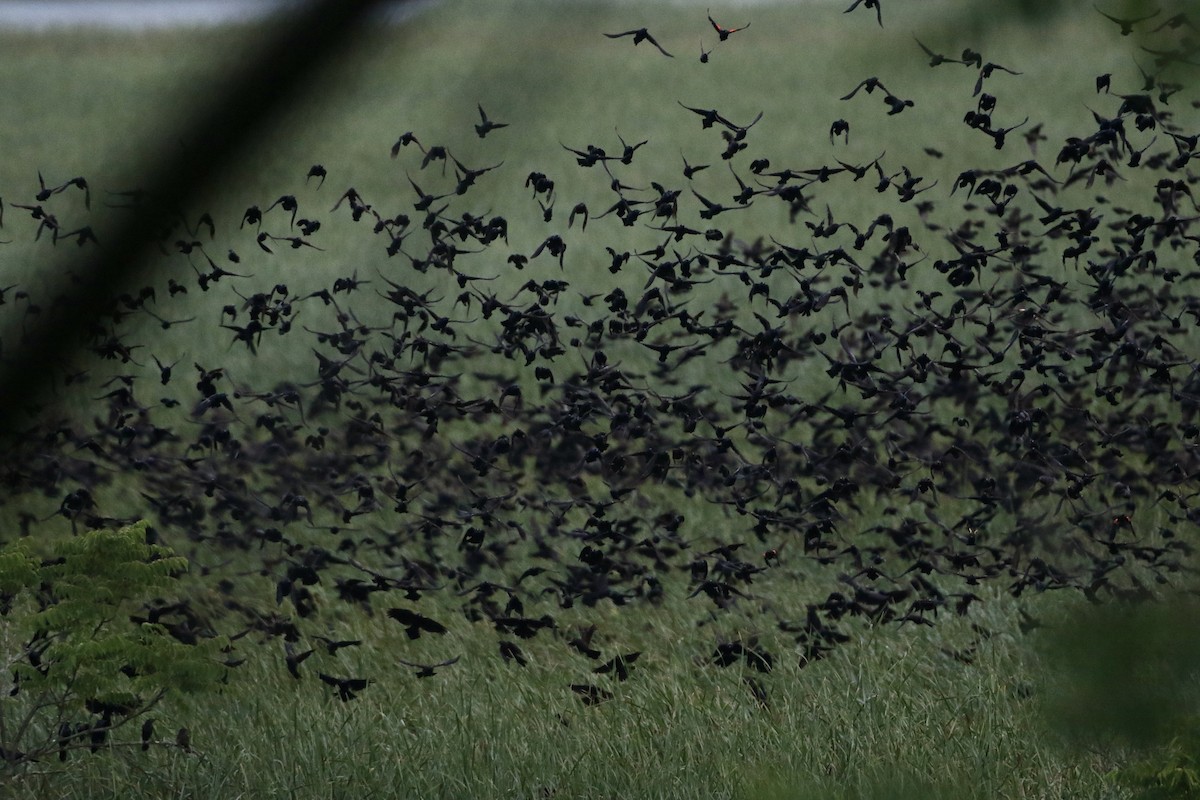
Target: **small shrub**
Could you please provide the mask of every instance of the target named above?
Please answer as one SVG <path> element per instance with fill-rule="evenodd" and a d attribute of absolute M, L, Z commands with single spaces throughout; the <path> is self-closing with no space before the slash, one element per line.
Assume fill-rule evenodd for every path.
<path fill-rule="evenodd" d="M 219 652 L 229 643 L 221 637 L 201 638 L 187 644 L 171 636 L 164 626 L 147 621 L 135 613 L 147 603 L 167 595 L 187 569 L 187 561 L 164 546 L 147 544 L 145 522 L 118 529 L 93 531 L 55 544 L 48 558 L 36 555 L 26 538 L 0 548 L 0 738 L 0 773 L 54 756 L 66 761 L 70 751 L 86 747 L 93 751 L 116 743 L 110 734 L 140 719 L 143 729 L 130 737 L 126 744 L 149 744 L 154 732 L 146 714 L 171 692 L 193 692 L 210 686 L 225 673 Z"/>

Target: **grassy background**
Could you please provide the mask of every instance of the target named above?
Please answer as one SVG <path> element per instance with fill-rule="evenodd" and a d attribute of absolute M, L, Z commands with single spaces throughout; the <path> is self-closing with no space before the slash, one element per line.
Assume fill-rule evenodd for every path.
<path fill-rule="evenodd" d="M 1095 97 L 1093 77 L 1109 71 L 1119 92 L 1137 88 L 1134 45 L 1094 12 L 987 17 L 958 3 L 889 4 L 881 30 L 863 8 L 849 17 L 827 3 L 711 8 L 718 21 L 753 27 L 718 45 L 709 64 L 698 63 L 700 41 L 712 33 L 698 6 L 522 2 L 447 3 L 399 29 L 363 31 L 350 53 L 222 179 L 221 191 L 187 212 L 213 211 L 219 236 L 205 247 L 215 256 L 236 248 L 257 288 L 285 280 L 296 294 L 315 291 L 352 272 L 454 296 L 442 275 L 419 275 L 331 205 L 351 185 L 385 214 L 407 209 L 413 197 L 405 175 L 436 192 L 454 184 L 410 149 L 392 161 L 388 148 L 409 129 L 426 145 L 443 144 L 468 166 L 504 165 L 481 180 L 465 208 L 510 216 L 510 246 L 463 258 L 462 271 L 498 277 L 491 288 L 504 298 L 529 279 L 566 278 L 573 288 L 559 310 L 579 306 L 575 292 L 640 291 L 646 275 L 632 266 L 612 277 L 602 244 L 628 249 L 652 246 L 662 237 L 609 218 L 566 232 L 565 215 L 580 200 L 596 213 L 612 202 L 607 176 L 579 169 L 559 143 L 619 150 L 618 136 L 649 143 L 617 174 L 625 184 L 683 186 L 681 157 L 715 166 L 697 176 L 695 188 L 716 200 L 737 191 L 716 135 L 675 102 L 717 110 L 742 123 L 764 112 L 735 168 L 744 179 L 751 158 L 770 157 L 773 167 L 815 168 L 835 158 L 862 164 L 884 152 L 889 173 L 904 165 L 940 184 L 926 196 L 952 221 L 962 206 L 947 199 L 956 174 L 967 168 L 1009 166 L 1031 155 L 1016 135 L 1003 152 L 957 121 L 971 108 L 975 72 L 954 64 L 931 70 L 913 37 L 951 56 L 968 46 L 1025 75 L 996 74 L 985 89 L 998 97 L 997 123 L 1042 122 L 1048 138 L 1037 155 L 1048 168 L 1062 139 L 1092 125 L 1091 108 L 1112 115 L 1117 100 Z M 492 631 L 453 615 L 452 633 L 434 642 L 408 642 L 391 622 L 327 607 L 331 634 L 369 642 L 335 660 L 314 655 L 299 685 L 285 673 L 278 641 L 237 671 L 219 698 L 179 699 L 163 714 L 192 726 L 196 755 L 165 747 L 135 760 L 118 751 L 32 769 L 13 786 L 14 797 L 296 796 L 775 797 L 1097 797 L 1127 794 L 1107 773 L 1124 757 L 1119 748 L 1085 753 L 1058 746 L 1040 713 L 1048 676 L 1015 622 L 1018 601 L 995 589 L 965 618 L 944 618 L 935 629 L 865 625 L 855 644 L 802 668 L 790 637 L 760 621 L 764 608 L 790 619 L 837 586 L 839 575 L 796 559 L 756 581 L 755 603 L 715 620 L 678 601 L 601 621 L 604 651 L 646 651 L 626 684 L 588 675 L 591 665 L 556 641 L 520 642 L 532 662 L 525 670 L 497 662 Z M 201 147 L 181 126 L 213 78 L 261 38 L 255 30 L 128 33 L 0 34 L 0 154 L 0 195 L 6 203 L 0 270 L 7 282 L 35 288 L 72 263 L 11 203 L 31 200 L 39 168 L 51 184 L 83 174 L 93 186 L 93 218 L 104 220 L 104 194 L 137 186 L 139 158 L 159 146 Z M 228 294 L 190 295 L 158 307 L 170 319 L 198 314 L 205 324 L 154 334 L 153 351 L 160 359 L 225 365 L 237 381 L 270 384 L 312 358 L 274 342 L 257 361 L 212 330 Z M 325 225 L 312 240 L 325 250 L 262 254 L 238 223 L 247 205 L 266 206 L 287 192 Z M 816 209 L 865 225 L 884 209 L 917 228 L 913 209 L 882 201 L 868 180 L 821 193 Z M 746 240 L 770 234 L 803 247 L 809 230 L 761 200 L 753 211 L 719 218 Z M 720 639 L 754 637 L 777 658 L 770 676 L 700 664 Z M 688 534 L 699 544 L 741 539 L 738 519 L 699 501 L 688 507 Z M 552 231 L 569 241 L 565 273 L 545 258 L 517 274 L 502 263 L 508 252 L 527 254 Z M 375 679 L 358 700 L 342 705 L 317 683 L 314 668 Z M 916 106 L 891 118 L 875 95 L 837 100 L 870 74 Z M 555 219 L 545 224 L 523 181 L 530 171 L 544 171 L 559 184 Z M 647 26 L 676 58 L 599 35 Z M 464 662 L 420 681 L 393 659 L 435 660 L 461 654 Z M 588 709 L 566 686 L 591 680 L 615 692 L 615 700 Z M 195 282 L 186 256 L 165 256 L 158 274 Z M 72 192 L 53 200 L 63 221 L 90 218 Z M 509 127 L 478 140 L 476 102 Z M 1019 604 L 1039 617 L 1059 614 L 1057 600 L 1037 596 Z M 850 144 L 829 144 L 829 124 L 840 117 L 851 121 Z M 329 312 L 309 303 L 299 322 L 328 330 Z M 132 488 L 113 488 L 129 514 L 146 510 Z M 330 177 L 322 189 L 303 182 L 311 164 L 325 164 Z M 390 311 L 367 294 L 353 306 L 364 318 Z M 760 709 L 743 678 L 761 678 L 771 699 Z M 270 578 L 246 577 L 245 590 L 270 593 Z M 1138 199 L 1140 176 L 1110 190 Z M 1183 124 L 1194 115 L 1182 95 L 1171 104 Z M 154 380 L 153 363 L 120 366 Z M 867 291 L 859 302 L 910 301 Z M 732 389 L 732 376 L 706 374 L 706 382 Z M 564 627 L 594 617 L 561 613 Z M 948 654 L 975 647 L 969 665 Z M 282 234 L 287 225 L 269 215 L 268 229 Z M 948 245 L 927 236 L 933 257 Z M 74 401 L 85 406 L 99 379 Z M 854 517 L 869 527 L 872 508 Z"/>
<path fill-rule="evenodd" d="M 530 667 L 446 668 L 433 678 L 419 679 L 392 658 L 422 659 L 389 621 L 361 622 L 352 632 L 370 640 L 371 648 L 334 661 L 319 654 L 304 666 L 302 682 L 292 681 L 278 661 L 256 657 L 236 671 L 222 695 L 173 704 L 172 717 L 158 723 L 169 732 L 176 716 L 191 725 L 194 755 L 164 747 L 136 760 L 119 751 L 77 755 L 67 769 L 41 767 L 20 778 L 15 796 L 135 797 L 260 795 L 310 797 L 381 796 L 650 797 L 1119 797 L 1125 792 L 1104 775 L 1121 762 L 1121 750 L 1079 751 L 1057 742 L 1041 711 L 1047 675 L 1031 654 L 1030 641 L 1012 622 L 1011 603 L 996 595 L 968 620 L 946 620 L 934 630 L 887 626 L 864 632 L 861 640 L 802 670 L 789 654 L 776 651 L 777 666 L 770 675 L 697 663 L 702 656 L 688 613 L 640 613 L 620 623 L 619 643 L 596 640 L 605 649 L 647 648 L 627 683 L 591 678 L 616 698 L 589 708 L 565 687 L 567 682 L 588 682 L 591 664 L 580 656 L 565 657 L 561 642 L 523 643 Z M 492 637 L 459 620 L 427 655 L 461 653 L 465 662 L 495 659 L 495 654 L 476 650 Z M 355 700 L 345 705 L 316 684 L 315 669 L 374 676 L 376 681 Z M 962 651 L 978 640 L 969 622 L 991 629 L 993 637 L 975 645 L 973 662 L 965 665 L 944 651 Z M 744 681 L 751 676 L 766 685 L 769 707 L 761 708 Z"/>

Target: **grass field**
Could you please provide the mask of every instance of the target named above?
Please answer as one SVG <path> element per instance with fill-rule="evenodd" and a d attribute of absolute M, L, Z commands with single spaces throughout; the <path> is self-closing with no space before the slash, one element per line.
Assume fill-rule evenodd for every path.
<path fill-rule="evenodd" d="M 406 130 L 475 168 L 499 163 L 453 211 L 509 217 L 508 243 L 459 257 L 458 270 L 488 279 L 487 291 L 506 299 L 530 280 L 570 282 L 552 305 L 559 316 L 592 314 L 586 295 L 643 294 L 649 272 L 635 262 L 613 275 L 606 250 L 653 249 L 664 234 L 595 217 L 613 203 L 609 174 L 580 168 L 563 146 L 620 153 L 622 140 L 647 143 L 611 173 L 629 186 L 683 187 L 683 161 L 713 164 L 686 186 L 726 203 L 755 158 L 769 158 L 772 170 L 880 160 L 890 174 L 905 166 L 932 184 L 933 222 L 951 228 L 963 219 L 963 192 L 950 190 L 965 169 L 999 169 L 1035 156 L 1020 134 L 1043 124 L 1037 159 L 1061 181 L 1070 168 L 1053 162 L 1065 139 L 1094 127 L 1093 114 L 1114 115 L 1119 99 L 1096 94 L 1095 76 L 1111 72 L 1114 93 L 1134 93 L 1152 57 L 1094 11 L 981 12 L 953 2 L 888 3 L 881 29 L 867 8 L 846 16 L 841 5 L 784 3 L 710 9 L 714 19 L 751 28 L 718 44 L 699 6 L 521 2 L 439 4 L 402 28 L 367 31 L 239 163 L 221 166 L 220 191 L 182 212 L 189 223 L 211 210 L 217 234 L 198 234 L 208 254 L 249 278 L 204 294 L 194 288 L 199 258 L 168 250 L 154 266 L 162 316 L 200 320 L 163 329 L 148 316 L 133 326 L 150 346 L 129 365 L 82 356 L 67 369 L 93 372 L 81 390 L 57 384 L 63 408 L 86 420 L 108 375 L 137 372 L 142 403 L 181 394 L 177 386 L 159 389 L 154 361 L 225 368 L 231 387 L 262 392 L 312 366 L 312 350 L 271 335 L 254 355 L 220 327 L 223 306 L 280 282 L 302 297 L 353 273 L 383 291 L 383 279 L 444 298 L 439 312 L 454 320 L 476 319 L 480 307 L 453 303 L 461 288 L 444 271 L 417 272 L 335 202 L 351 186 L 383 215 L 412 211 L 412 180 L 431 193 L 454 192 L 454 170 L 425 167 L 415 146 L 388 152 Z M 785 625 L 846 584 L 847 563 L 819 564 L 796 545 L 781 550 L 780 565 L 756 577 L 751 597 L 722 611 L 692 599 L 686 574 L 663 579 L 664 602 L 559 608 L 552 588 L 522 593 L 528 617 L 553 612 L 558 631 L 520 643 L 528 667 L 499 658 L 493 628 L 464 616 L 468 592 L 429 593 L 420 608 L 448 625 L 446 636 L 409 640 L 393 621 L 339 600 L 328 583 L 311 587 L 316 615 L 304 618 L 305 634 L 364 641 L 334 657 L 317 649 L 296 681 L 285 671 L 282 642 L 254 632 L 237 647 L 248 659 L 215 696 L 173 697 L 156 712 L 160 732 L 190 725 L 193 753 L 171 746 L 106 750 L 0 774 L 4 797 L 430 797 L 1047 798 L 1136 796 L 1118 773 L 1142 755 L 1120 744 L 1081 745 L 1053 719 L 1063 677 L 1038 654 L 1073 625 L 1071 598 L 939 577 L 944 590 L 981 595 L 964 615 L 943 608 L 932 627 L 853 620 L 850 643 L 812 661 Z M 38 223 L 12 204 L 31 202 L 40 170 L 48 185 L 85 175 L 93 193 L 90 213 L 74 190 L 51 200 L 65 228 L 118 220 L 120 192 L 140 186 L 143 157 L 161 147 L 199 147 L 183 124 L 228 65 L 262 40 L 258 30 L 204 30 L 136 35 L 96 32 L 1 35 L 0 197 L 4 205 L 0 276 L 38 296 L 88 251 L 33 238 Z M 793 223 L 781 202 L 718 217 L 743 242 L 770 238 L 805 248 L 826 213 L 864 228 L 884 210 L 917 232 L 925 223 L 915 208 L 876 191 L 873 171 L 863 182 L 840 180 Z M 292 615 L 292 601 L 274 602 L 278 569 L 295 551 L 260 541 L 255 550 L 207 550 L 161 524 L 161 536 L 193 559 L 188 587 L 197 608 L 221 609 L 217 578 L 231 580 L 236 598 L 264 614 Z M 694 551 L 751 539 L 751 520 L 717 497 L 650 487 L 614 514 Z M 287 194 L 323 227 L 309 239 L 322 249 L 260 251 L 243 213 Z M 997 126 L 1019 125 L 1003 150 L 959 120 L 975 107 L 976 70 L 953 64 L 932 69 L 915 39 L 953 57 L 968 47 L 1022 75 L 997 71 L 987 82 Z M 924 510 L 915 490 L 905 506 L 878 494 L 839 507 L 838 546 L 887 546 L 887 533 L 870 529 Z M 955 254 L 945 236 L 922 237 L 929 259 L 903 284 L 865 286 L 853 296 L 854 311 L 913 308 L 917 292 L 945 286 L 931 263 Z M 676 373 L 680 385 L 706 384 L 726 411 L 744 379 L 719 347 Z M 1120 168 L 1125 179 L 1076 193 L 1076 204 L 1146 207 L 1158 174 Z M 96 495 L 114 517 L 156 516 L 142 494 L 145 477 L 113 474 Z M 642 652 L 627 682 L 603 675 L 564 642 L 593 623 L 603 656 Z M 715 109 L 741 125 L 763 112 L 729 171 L 719 134 L 678 104 Z M 773 656 L 771 671 L 714 664 L 714 649 L 726 642 L 748 642 Z M 891 117 L 876 94 L 838 99 L 873 74 L 915 106 Z M 776 374 L 812 398 L 837 382 L 799 361 Z M 532 370 L 498 357 L 485 367 L 523 385 L 528 402 L 547 394 Z M 371 677 L 361 696 L 344 704 L 318 680 L 317 672 Z M 737 303 L 744 290 L 730 275 L 715 275 L 692 305 Z M 515 271 L 506 256 L 531 253 L 552 232 L 569 243 L 562 268 L 546 255 Z M 1147 546 L 1163 545 L 1167 511 L 1147 503 L 1134 516 Z M 62 497 L 24 495 L 5 504 L 4 515 L 54 516 Z M 413 528 L 412 514 L 381 509 L 359 525 L 372 536 Z M 525 178 L 542 171 L 557 183 L 553 219 L 545 222 Z M 395 307 L 362 290 L 352 309 L 364 326 L 385 324 Z M 655 357 L 627 337 L 612 344 L 609 356 L 645 374 Z M 675 57 L 600 35 L 646 26 Z M 446 424 L 457 445 L 508 430 L 487 417 L 479 424 Z M 335 310 L 309 299 L 296 325 L 333 331 Z M 334 547 L 330 526 L 287 530 L 297 548 Z M 1086 276 L 1052 250 L 1045 270 L 1078 290 Z M 854 320 L 848 303 L 794 329 L 826 330 Z M 1168 106 L 1184 130 L 1196 123 L 1190 84 Z M 462 558 L 456 537 L 396 556 Z M 597 487 L 573 485 L 540 487 L 547 507 Z M 430 663 L 453 657 L 461 661 L 422 679 L 396 660 Z M 434 464 L 449 448 L 396 436 L 405 459 L 426 446 Z M 936 510 L 946 521 L 968 513 L 972 504 L 947 493 Z M 452 475 L 430 485 L 449 497 L 481 485 Z M 585 705 L 571 684 L 591 684 L 614 694 L 607 702 Z M 479 139 L 477 103 L 509 127 Z M 463 397 L 493 391 L 491 378 L 463 375 Z M 513 571 L 492 560 L 475 577 L 505 583 Z M 263 229 L 289 236 L 285 211 L 268 211 Z M 996 522 L 1018 538 L 1022 508 L 1008 508 Z M 593 212 L 586 233 L 566 219 L 580 201 Z M 776 297 L 796 290 L 792 276 L 764 277 Z M 67 520 L 54 517 L 37 528 L 47 538 L 70 530 Z M 1170 337 L 1182 352 L 1194 352 L 1195 335 L 1186 327 Z M 168 276 L 193 288 L 182 298 L 162 296 Z M 849 120 L 849 141 L 830 143 L 830 124 Z M 23 322 L 9 319 L 0 333 L 7 353 Z M 518 527 L 547 509 L 497 514 Z M 689 196 L 679 222 L 705 229 Z M 563 530 L 586 528 L 583 511 L 559 517 Z M 536 545 L 522 535 L 512 546 L 524 565 Z M 573 559 L 580 542 L 566 535 L 552 546 Z M 1107 494 L 1091 499 L 1096 516 L 1113 516 Z M 676 537 L 662 533 L 672 513 L 687 517 Z M 519 480 L 522 496 L 533 491 L 545 468 Z M 327 168 L 325 185 L 304 179 L 313 163 Z M 464 335 L 484 338 L 485 324 L 455 323 Z M 753 296 L 740 313 L 775 314 Z M 1000 450 L 1009 436 L 1000 430 L 979 435 Z M 1170 402 L 1160 397 L 1141 408 L 1150 417 Z M 241 256 L 235 267 L 220 259 L 231 248 Z M 851 273 L 827 271 L 824 287 Z M 1162 132 L 1155 150 L 1174 148 Z"/>

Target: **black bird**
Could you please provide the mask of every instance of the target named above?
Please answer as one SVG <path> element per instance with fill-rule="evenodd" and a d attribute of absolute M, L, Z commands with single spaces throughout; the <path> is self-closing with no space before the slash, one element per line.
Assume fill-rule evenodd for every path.
<path fill-rule="evenodd" d="M 320 189 L 327 175 L 326 168 L 320 164 L 314 164 L 309 170 L 306 177 L 306 183 L 314 177 L 319 178 L 318 187 L 316 188 Z"/>
<path fill-rule="evenodd" d="M 646 28 L 641 28 L 620 33 L 612 34 L 604 34 L 606 37 L 615 39 L 627 36 L 633 36 L 633 42 L 635 46 L 643 41 L 648 41 L 666 56 L 673 57 L 673 55 L 666 51 L 653 37 Z"/>
<path fill-rule="evenodd" d="M 424 616 L 405 608 L 396 607 L 388 610 L 387 615 L 405 627 L 408 638 L 413 639 L 419 638 L 422 632 L 441 635 L 447 632 L 445 626 L 430 618 Z"/>
<path fill-rule="evenodd" d="M 850 129 L 850 123 L 843 119 L 838 119 L 833 122 L 830 128 L 830 141 L 833 145 L 835 138 L 839 135 L 843 137 L 843 142 L 848 145 L 848 137 Z"/>
<path fill-rule="evenodd" d="M 1098 13 L 1115 23 L 1120 27 L 1120 32 L 1122 36 L 1129 36 L 1133 31 L 1133 26 L 1140 22 L 1151 19 L 1162 13 L 1161 9 L 1157 10 L 1151 14 L 1139 17 L 1131 18 L 1118 18 L 1110 15 L 1102 11 L 1097 7 L 1093 6 Z"/>
<path fill-rule="evenodd" d="M 680 101 L 676 101 L 684 108 L 702 117 L 702 128 L 707 129 L 718 123 L 726 127 L 732 128 L 732 124 L 715 110 L 709 109 L 700 109 L 687 106 Z"/>
<path fill-rule="evenodd" d="M 315 652 L 312 648 L 302 652 L 297 652 L 291 642 L 285 640 L 284 644 L 285 650 L 285 661 L 287 669 L 294 679 L 298 680 L 301 678 L 298 667 L 302 663 Z"/>
<path fill-rule="evenodd" d="M 616 656 L 593 670 L 593 674 L 604 674 L 613 673 L 620 683 L 627 680 L 629 676 L 629 668 L 640 657 L 641 651 Z"/>
<path fill-rule="evenodd" d="M 456 663 L 460 660 L 460 656 L 459 656 L 440 662 L 433 664 L 425 664 L 410 662 L 401 659 L 397 659 L 398 663 L 416 669 L 415 677 L 422 678 L 431 677 L 436 675 L 436 669 L 452 665 Z"/>
<path fill-rule="evenodd" d="M 1010 69 L 995 63 L 989 62 L 980 67 L 979 76 L 975 85 L 973 96 L 978 96 L 982 89 L 983 81 L 991 76 L 995 70 L 1000 70 L 1013 75 L 1021 75 L 1022 73 Z"/>
<path fill-rule="evenodd" d="M 918 39 L 914 38 L 921 48 L 930 58 L 930 67 L 935 67 L 947 63 L 963 63 L 961 60 L 950 58 L 940 53 L 936 53 L 926 46 Z"/>
<path fill-rule="evenodd" d="M 690 181 L 696 173 L 708 168 L 712 165 L 705 164 L 701 165 L 690 165 L 685 156 L 683 158 L 684 166 L 683 175 Z"/>
<path fill-rule="evenodd" d="M 256 205 L 248 208 L 243 214 L 241 224 L 239 227 L 244 227 L 247 222 L 253 225 L 261 225 L 262 219 L 262 213 L 259 207 Z"/>
<path fill-rule="evenodd" d="M 335 688 L 339 698 L 343 702 L 347 702 L 357 697 L 356 693 L 365 689 L 370 683 L 370 679 L 360 678 L 338 678 L 322 673 L 318 673 L 320 679 L 325 683 Z"/>
<path fill-rule="evenodd" d="M 631 164 L 633 156 L 636 150 L 648 143 L 648 140 L 644 140 L 633 145 L 628 144 L 618 132 L 617 134 L 623 148 L 622 154 L 618 160 L 623 164 L 627 165 Z"/>
<path fill-rule="evenodd" d="M 418 148 L 425 152 L 424 148 L 411 130 L 401 135 L 397 141 L 391 148 L 391 154 L 392 158 L 396 158 L 401 147 L 406 147 L 410 144 L 416 144 Z"/>
<path fill-rule="evenodd" d="M 860 89 L 865 89 L 867 93 L 872 93 L 876 88 L 880 89 L 887 94 L 891 94 L 877 77 L 872 76 L 861 81 L 851 92 L 846 95 L 841 97 L 840 100 L 848 100 L 854 97 Z"/>
<path fill-rule="evenodd" d="M 290 215 L 289 227 L 294 227 L 298 207 L 298 203 L 296 197 L 292 195 L 283 195 L 264 210 L 264 214 L 268 212 L 278 205 L 286 211 L 290 211 Z"/>
<path fill-rule="evenodd" d="M 720 41 L 726 41 L 731 34 L 749 28 L 751 23 L 745 25 L 737 28 L 726 28 L 718 24 L 711 16 L 710 10 L 707 14 L 708 20 L 718 35 Z"/>
<path fill-rule="evenodd" d="M 882 22 L 880 0 L 854 0 L 851 6 L 846 9 L 844 13 L 849 13 L 853 11 L 860 5 L 864 5 L 865 8 L 869 9 L 874 8 L 879 26 L 882 27 Z"/>
<path fill-rule="evenodd" d="M 719 214 L 729 211 L 748 208 L 750 207 L 750 203 L 742 203 L 732 207 L 716 203 L 701 195 L 693 189 L 693 194 L 701 201 L 705 208 L 699 212 L 699 216 L 703 219 L 710 220 Z"/>
<path fill-rule="evenodd" d="M 895 115 L 901 113 L 905 108 L 914 107 L 914 101 L 910 99 L 903 99 L 889 93 L 884 98 L 885 102 L 889 107 L 888 115 Z"/>
<path fill-rule="evenodd" d="M 582 216 L 582 229 L 585 230 L 588 222 L 588 210 L 586 204 L 580 202 L 573 207 L 568 218 L 568 228 L 570 228 L 577 216 Z"/>
<path fill-rule="evenodd" d="M 189 729 L 186 727 L 181 727 L 177 732 L 175 740 L 177 746 L 187 753 L 191 753 L 191 738 Z"/>
<path fill-rule="evenodd" d="M 611 699 L 615 696 L 610 692 L 589 684 L 571 684 L 570 689 L 580 697 L 583 703 L 587 706 L 594 706 Z"/>
<path fill-rule="evenodd" d="M 474 126 L 477 135 L 482 139 L 490 132 L 508 126 L 508 123 L 498 123 L 490 120 L 480 104 L 476 104 L 482 121 Z"/>
<path fill-rule="evenodd" d="M 335 640 L 319 635 L 314 638 L 323 643 L 327 651 L 331 655 L 335 655 L 339 649 L 362 645 L 362 640 Z"/>
<path fill-rule="evenodd" d="M 150 744 L 154 731 L 154 722 L 153 718 L 147 718 L 141 727 L 141 751 L 149 751 Z"/>
<path fill-rule="evenodd" d="M 504 660 L 511 662 L 515 661 L 519 666 L 524 667 L 528 664 L 527 659 L 517 644 L 511 641 L 501 640 L 499 643 L 499 651 Z"/>

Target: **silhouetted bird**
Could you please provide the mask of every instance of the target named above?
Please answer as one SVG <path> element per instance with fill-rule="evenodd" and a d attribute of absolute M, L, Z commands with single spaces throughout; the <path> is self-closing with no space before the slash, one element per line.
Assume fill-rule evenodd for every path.
<path fill-rule="evenodd" d="M 609 38 L 618 38 L 628 36 L 633 36 L 633 42 L 635 46 L 643 41 L 648 41 L 657 48 L 660 52 L 669 57 L 674 57 L 663 48 L 659 44 L 648 31 L 645 27 L 620 33 L 612 34 L 603 34 Z"/>
<path fill-rule="evenodd" d="M 325 683 L 335 688 L 339 699 L 343 702 L 347 702 L 357 697 L 356 693 L 365 689 L 370 683 L 370 679 L 356 678 L 340 678 L 327 675 L 323 673 L 318 673 L 320 679 Z"/>
<path fill-rule="evenodd" d="M 882 27 L 881 7 L 880 0 L 854 0 L 851 6 L 846 9 L 844 13 L 849 13 L 855 10 L 861 4 L 868 9 L 874 9 L 877 17 L 877 21 L 880 27 Z"/>
<path fill-rule="evenodd" d="M 1095 10 L 1103 16 L 1118 25 L 1122 36 L 1128 36 L 1133 32 L 1133 28 L 1137 23 L 1151 19 L 1162 13 L 1161 9 L 1157 10 L 1151 14 L 1132 18 L 1121 18 L 1115 17 L 1104 12 L 1094 6 Z"/>
<path fill-rule="evenodd" d="M 398 663 L 416 669 L 415 677 L 422 678 L 431 677 L 435 675 L 437 669 L 455 664 L 461 659 L 457 655 L 456 657 L 433 664 L 423 664 L 406 661 L 401 659 L 397 659 Z"/>
<path fill-rule="evenodd" d="M 498 123 L 489 119 L 481 105 L 477 105 L 481 120 L 481 123 L 475 125 L 475 130 L 480 139 L 485 138 L 489 132 L 505 127 L 508 127 L 509 123 Z"/>
<path fill-rule="evenodd" d="M 419 638 L 422 632 L 431 633 L 441 635 L 447 632 L 445 626 L 428 617 L 416 613 L 408 609 L 397 607 L 388 610 L 387 615 L 405 627 L 408 638 L 413 639 Z"/>
<path fill-rule="evenodd" d="M 708 20 L 718 35 L 720 41 L 726 41 L 731 34 L 745 29 L 750 27 L 751 22 L 737 28 L 726 28 L 718 24 L 711 16 L 710 10 L 708 13 Z"/>

